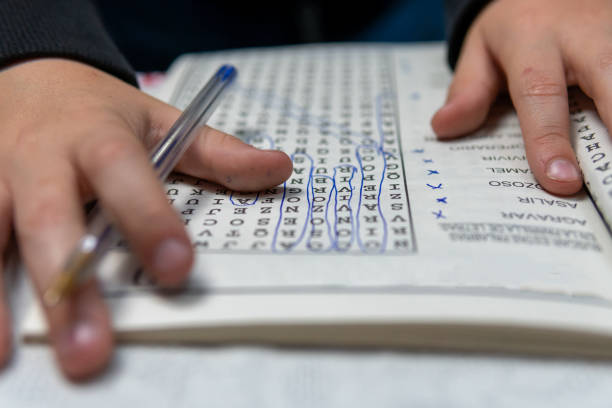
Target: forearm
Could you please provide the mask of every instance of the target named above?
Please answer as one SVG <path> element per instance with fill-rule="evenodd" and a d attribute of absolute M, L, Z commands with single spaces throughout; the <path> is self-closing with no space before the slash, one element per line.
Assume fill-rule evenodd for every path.
<path fill-rule="evenodd" d="M 106 32 L 93 3 L 88 0 L 55 0 L 51 3 L 47 0 L 0 0 L 0 68 L 21 60 L 45 57 L 59 57 L 77 60 L 86 63 L 111 74 L 129 83 L 136 85 L 136 80 L 132 69 Z"/>

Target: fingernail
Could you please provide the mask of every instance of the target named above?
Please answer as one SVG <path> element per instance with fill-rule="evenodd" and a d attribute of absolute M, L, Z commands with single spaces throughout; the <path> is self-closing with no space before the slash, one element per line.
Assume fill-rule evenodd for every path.
<path fill-rule="evenodd" d="M 573 163 L 567 160 L 562 158 L 558 158 L 553 160 L 549 163 L 547 168 L 546 175 L 551 179 L 559 181 L 573 181 L 578 179 L 582 176 L 580 172 Z"/>
<path fill-rule="evenodd" d="M 189 262 L 191 255 L 190 248 L 177 239 L 172 238 L 164 241 L 159 245 L 153 259 L 153 267 L 156 272 L 166 276 L 171 275 L 179 268 Z"/>
<path fill-rule="evenodd" d="M 87 348 L 88 345 L 96 341 L 99 331 L 96 325 L 92 322 L 88 320 L 78 320 L 63 333 L 59 336 L 57 350 L 62 358 L 68 358 L 80 349 Z"/>

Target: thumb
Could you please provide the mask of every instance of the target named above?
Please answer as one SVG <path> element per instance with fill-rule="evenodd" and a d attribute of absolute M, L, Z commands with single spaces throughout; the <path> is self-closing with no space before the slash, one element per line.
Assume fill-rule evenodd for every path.
<path fill-rule="evenodd" d="M 284 152 L 273 150 L 260 150 L 248 144 L 233 136 L 207 126 L 203 126 L 198 133 L 175 169 L 192 176 L 209 180 L 238 191 L 257 191 L 280 184 L 288 178 L 292 171 L 292 161 Z M 179 116 L 180 111 L 173 107 L 157 100 L 153 100 L 150 112 L 150 136 L 147 145 L 153 145 L 163 138 Z"/>
<path fill-rule="evenodd" d="M 443 107 L 439 109 L 433 117 L 431 123 L 433 129 L 440 140 L 460 136 L 475 130 L 485 121 L 491 105 L 496 98 L 501 86 L 501 76 L 495 65 L 479 32 L 476 28 L 468 34 L 458 62 L 453 80 L 449 88 L 447 99 Z"/>

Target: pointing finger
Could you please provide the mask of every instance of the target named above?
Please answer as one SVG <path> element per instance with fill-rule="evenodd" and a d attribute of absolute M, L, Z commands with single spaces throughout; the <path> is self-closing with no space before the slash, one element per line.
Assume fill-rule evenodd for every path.
<path fill-rule="evenodd" d="M 234 190 L 245 191 L 255 191 L 280 184 L 290 176 L 292 169 L 292 163 L 289 157 L 283 152 L 272 150 L 261 150 L 245 143 L 233 136 L 209 127 L 204 126 L 179 163 L 176 169 L 193 176 L 216 182 Z M 160 124 L 153 127 L 158 129 L 156 138 L 163 137 L 167 131 L 178 117 L 179 111 L 157 101 L 152 112 L 152 121 Z"/>
<path fill-rule="evenodd" d="M 517 55 L 507 54 L 501 56 L 503 65 L 506 70 L 510 95 L 517 111 L 524 140 L 527 157 L 531 168 L 536 178 L 545 189 L 553 193 L 565 195 L 577 192 L 582 187 L 582 179 L 575 156 L 569 140 L 569 113 L 567 97 L 567 87 L 562 59 L 558 48 L 548 43 L 541 43 L 536 46 L 529 44 L 515 47 L 522 51 Z"/>

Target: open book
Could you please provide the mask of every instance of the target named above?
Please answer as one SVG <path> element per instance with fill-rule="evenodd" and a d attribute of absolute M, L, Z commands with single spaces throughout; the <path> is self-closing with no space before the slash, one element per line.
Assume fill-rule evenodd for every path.
<path fill-rule="evenodd" d="M 451 76 L 445 63 L 443 45 L 332 44 L 219 52 L 182 56 L 171 68 L 162 98 L 182 108 L 221 63 L 234 63 L 239 69 L 238 83 L 217 110 L 210 123 L 258 147 L 284 150 L 292 157 L 294 172 L 284 185 L 253 193 L 241 193 L 176 173 L 167 182 L 167 197 L 183 216 L 198 256 L 187 288 L 179 293 L 159 293 L 134 263 L 126 249 L 115 249 L 101 266 L 100 274 L 119 340 L 150 342 L 225 342 L 357 346 L 408 346 L 599 355 L 612 355 L 612 238 L 603 216 L 611 217 L 612 151 L 609 138 L 588 99 L 573 92 L 571 102 L 575 146 L 593 195 L 584 192 L 572 197 L 556 197 L 542 190 L 528 167 L 516 115 L 507 101 L 496 104 L 486 125 L 471 136 L 449 142 L 437 142 L 428 124 L 433 112 L 442 104 Z M 43 339 L 46 328 L 36 307 L 25 322 L 24 335 L 29 339 Z"/>

